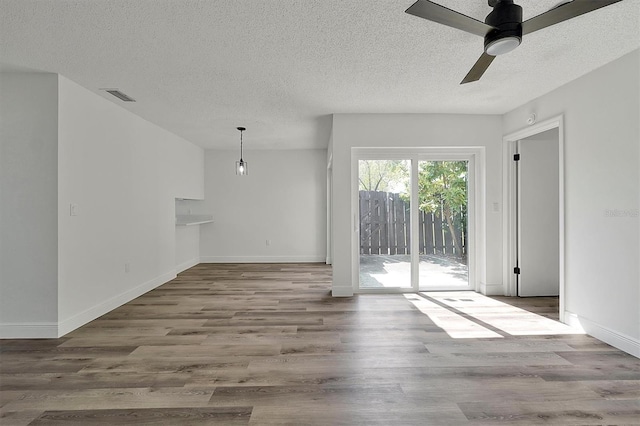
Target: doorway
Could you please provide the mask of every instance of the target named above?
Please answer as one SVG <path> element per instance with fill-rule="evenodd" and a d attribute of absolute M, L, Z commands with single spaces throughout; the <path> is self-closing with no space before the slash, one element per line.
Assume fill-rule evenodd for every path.
<path fill-rule="evenodd" d="M 503 244 L 505 255 L 504 273 L 505 295 L 525 297 L 540 296 L 559 296 L 559 320 L 564 321 L 564 219 L 563 120 L 560 116 L 505 136 L 503 140 L 504 173 L 503 190 L 503 221 L 504 225 Z"/>
<path fill-rule="evenodd" d="M 559 204 L 558 129 L 554 128 L 538 134 L 516 141 L 516 198 L 517 221 L 516 234 L 516 267 L 519 271 L 516 275 L 516 295 L 520 297 L 547 296 L 559 296 Z"/>
<path fill-rule="evenodd" d="M 354 153 L 353 162 L 354 178 L 354 229 L 357 235 L 354 239 L 354 290 L 358 292 L 409 292 L 447 290 L 475 290 L 475 189 L 477 153 L 448 148 L 447 154 L 431 152 L 427 149 L 392 150 L 385 156 L 381 150 L 357 149 Z"/>

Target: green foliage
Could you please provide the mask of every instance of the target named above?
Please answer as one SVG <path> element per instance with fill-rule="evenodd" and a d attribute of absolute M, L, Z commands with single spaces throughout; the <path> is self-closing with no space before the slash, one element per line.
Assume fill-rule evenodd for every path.
<path fill-rule="evenodd" d="M 359 189 L 369 191 L 400 192 L 405 191 L 406 183 L 406 178 L 408 171 L 408 165 L 406 160 L 359 160 Z"/>
<path fill-rule="evenodd" d="M 467 163 L 463 161 L 426 161 L 420 162 L 419 179 L 419 208 L 427 212 L 438 213 L 442 211 L 447 211 L 451 214 L 456 215 L 465 213 L 467 200 Z"/>
<path fill-rule="evenodd" d="M 457 255 L 461 257 L 463 250 L 455 232 L 456 226 L 465 232 L 467 225 L 466 221 L 467 199 L 467 161 L 425 161 L 419 163 L 418 183 L 419 191 L 419 209 L 436 214 L 443 218 L 443 225 L 446 224 L 449 233 L 455 246 Z"/>

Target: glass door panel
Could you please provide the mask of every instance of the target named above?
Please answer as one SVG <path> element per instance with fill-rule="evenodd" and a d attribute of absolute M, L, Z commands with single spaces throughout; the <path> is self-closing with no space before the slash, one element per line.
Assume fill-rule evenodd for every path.
<path fill-rule="evenodd" d="M 418 161 L 418 236 L 419 258 L 418 274 L 420 290 L 469 290 L 468 246 L 468 179 L 469 161 Z"/>
<path fill-rule="evenodd" d="M 362 289 L 385 288 L 395 288 L 408 289 L 412 288 L 411 271 L 411 257 L 410 194 L 411 160 L 358 160 L 359 211 L 359 285 Z"/>

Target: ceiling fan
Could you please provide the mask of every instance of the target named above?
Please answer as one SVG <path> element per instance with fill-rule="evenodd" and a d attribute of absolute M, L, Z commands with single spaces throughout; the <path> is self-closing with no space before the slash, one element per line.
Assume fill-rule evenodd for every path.
<path fill-rule="evenodd" d="M 522 7 L 516 4 L 511 0 L 488 0 L 488 4 L 493 9 L 482 22 L 428 0 L 417 0 L 412 6 L 407 9 L 406 13 L 484 37 L 484 52 L 461 82 L 463 84 L 479 80 L 496 56 L 510 52 L 519 46 L 524 35 L 621 1 L 622 0 L 575 0 L 561 4 L 544 13 L 522 22 Z"/>

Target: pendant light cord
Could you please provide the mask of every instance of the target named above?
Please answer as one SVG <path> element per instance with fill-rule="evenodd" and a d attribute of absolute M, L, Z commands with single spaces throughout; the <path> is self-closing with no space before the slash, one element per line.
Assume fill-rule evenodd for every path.
<path fill-rule="evenodd" d="M 242 164 L 243 160 L 243 130 L 239 131 L 241 132 L 241 154 L 240 161 Z"/>

